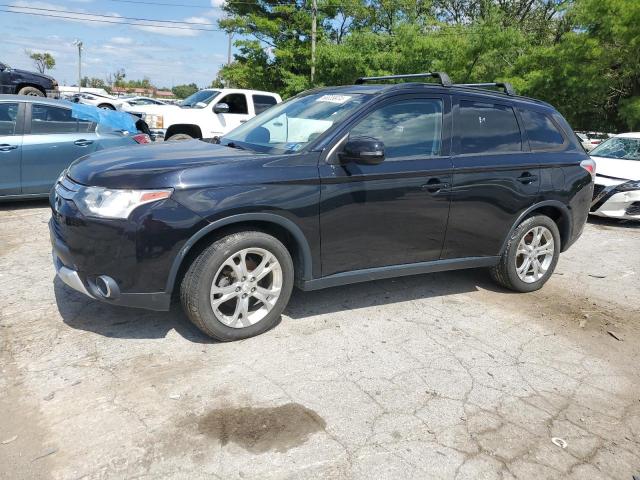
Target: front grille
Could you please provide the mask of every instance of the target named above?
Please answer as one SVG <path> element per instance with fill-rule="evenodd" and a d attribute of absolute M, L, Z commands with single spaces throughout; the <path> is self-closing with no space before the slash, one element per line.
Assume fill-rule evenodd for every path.
<path fill-rule="evenodd" d="M 628 215 L 640 215 L 640 202 L 634 202 L 628 207 L 627 208 L 625 214 Z"/>

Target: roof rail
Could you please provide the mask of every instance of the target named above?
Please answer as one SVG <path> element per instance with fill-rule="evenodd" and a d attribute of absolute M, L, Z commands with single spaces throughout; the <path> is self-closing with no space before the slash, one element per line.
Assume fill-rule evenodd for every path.
<path fill-rule="evenodd" d="M 455 86 L 470 87 L 482 88 L 487 87 L 498 87 L 504 89 L 505 94 L 512 96 L 517 95 L 513 87 L 510 83 L 506 82 L 497 82 L 495 83 L 475 83 L 455 84 Z"/>
<path fill-rule="evenodd" d="M 428 72 L 426 73 L 410 74 L 390 75 L 386 76 L 366 77 L 361 77 L 355 80 L 355 84 L 358 85 L 367 82 L 377 81 L 382 80 L 390 80 L 412 78 L 421 78 L 428 77 L 435 78 L 439 79 L 441 85 L 447 87 L 453 86 L 449 76 L 444 72 Z"/>

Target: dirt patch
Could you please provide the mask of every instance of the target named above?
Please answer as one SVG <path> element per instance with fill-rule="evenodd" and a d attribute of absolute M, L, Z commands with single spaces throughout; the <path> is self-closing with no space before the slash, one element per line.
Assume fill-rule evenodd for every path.
<path fill-rule="evenodd" d="M 285 452 L 290 449 L 305 443 L 312 434 L 325 429 L 326 423 L 316 412 L 296 403 L 289 403 L 278 407 L 260 408 L 243 407 L 239 408 L 227 408 L 212 410 L 198 420 L 198 428 L 199 432 L 211 438 L 219 440 L 223 447 L 229 443 L 234 443 L 253 453 L 263 453 L 268 451 Z"/>

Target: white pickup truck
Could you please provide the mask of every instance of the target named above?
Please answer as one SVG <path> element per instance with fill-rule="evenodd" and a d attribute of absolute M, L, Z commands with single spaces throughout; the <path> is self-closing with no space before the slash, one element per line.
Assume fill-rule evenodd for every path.
<path fill-rule="evenodd" d="M 182 140 L 196 138 L 210 138 L 223 135 L 270 107 L 282 101 L 278 94 L 263 91 L 223 88 L 225 89 L 205 89 L 197 92 L 187 98 L 178 106 L 143 106 L 133 109 L 129 112 L 140 117 L 148 124 L 152 134 L 156 139 L 173 140 Z"/>

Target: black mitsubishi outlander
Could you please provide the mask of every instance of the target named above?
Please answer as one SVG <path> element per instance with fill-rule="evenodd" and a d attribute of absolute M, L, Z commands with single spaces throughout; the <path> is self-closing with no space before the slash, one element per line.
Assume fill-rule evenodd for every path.
<path fill-rule="evenodd" d="M 58 276 L 71 287 L 91 297 L 112 304 L 166 311 L 174 294 L 180 298 L 187 315 L 207 335 L 226 342 L 263 333 L 277 323 L 294 287 L 310 290 L 389 277 L 486 266 L 500 286 L 524 293 L 541 288 L 551 275 L 561 254 L 581 235 L 592 197 L 595 167 L 563 117 L 548 103 L 515 95 L 509 84 L 453 84 L 445 73 L 359 78 L 355 85 L 314 89 L 273 107 L 212 143 L 198 140 L 122 148 L 95 153 L 74 162 L 59 178 L 50 198 L 53 213 L 50 226 L 54 260 Z M 432 76 L 438 83 L 419 83 L 406 80 Z M 383 83 L 402 78 L 404 83 Z"/>

